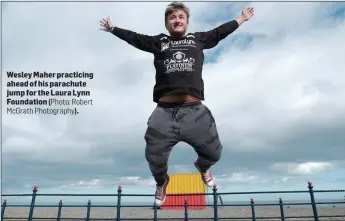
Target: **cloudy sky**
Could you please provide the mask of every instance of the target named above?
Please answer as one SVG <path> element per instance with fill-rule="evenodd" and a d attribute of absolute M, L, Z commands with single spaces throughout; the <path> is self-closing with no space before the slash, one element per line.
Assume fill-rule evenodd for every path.
<path fill-rule="evenodd" d="M 205 83 L 206 104 L 215 116 L 224 148 L 221 160 L 213 169 L 220 191 L 307 190 L 307 181 L 312 180 L 316 189 L 344 189 L 345 183 L 345 31 L 345 3 L 204 3 L 187 3 L 191 10 L 190 32 L 208 30 L 239 16 L 243 7 L 251 6 L 255 7 L 255 16 L 215 48 L 205 51 L 206 57 L 203 74 Z M 78 116 L 46 116 L 40 115 L 12 116 L 5 114 L 7 106 L 3 106 L 2 162 L 2 191 L 6 193 L 15 192 L 29 193 L 34 185 L 39 185 L 39 193 L 116 193 L 117 185 L 122 185 L 125 193 L 153 193 L 155 187 L 144 155 L 146 122 L 156 104 L 152 102 L 152 90 L 154 83 L 153 55 L 138 50 L 110 34 L 99 30 L 100 19 L 110 16 L 114 25 L 148 35 L 164 33 L 164 9 L 167 3 L 3 3 L 3 71 L 38 71 L 61 72 L 85 71 L 94 73 L 94 79 L 88 81 L 94 106 L 80 108 Z M 170 158 L 169 173 L 196 173 L 193 163 L 195 152 L 190 146 L 180 143 L 174 148 Z M 342 194 L 330 194 L 324 197 L 343 199 Z M 3 88 L 8 78 L 3 74 L 2 83 Z M 255 197 L 264 199 L 264 195 Z"/>

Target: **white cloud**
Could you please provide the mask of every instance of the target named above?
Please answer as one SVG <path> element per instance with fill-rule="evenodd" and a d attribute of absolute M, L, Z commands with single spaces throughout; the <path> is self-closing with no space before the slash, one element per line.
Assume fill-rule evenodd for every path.
<path fill-rule="evenodd" d="M 150 187 L 155 185 L 154 180 L 152 179 L 144 179 L 140 177 L 136 176 L 123 176 L 125 177 L 113 178 L 114 177 L 107 178 L 84 180 L 77 181 L 67 184 L 61 185 L 58 189 L 65 190 L 70 190 L 91 189 L 104 189 L 106 188 L 119 186 L 126 187 L 136 186 L 137 187 Z"/>
<path fill-rule="evenodd" d="M 256 174 L 252 172 L 235 172 L 229 175 L 224 174 L 219 177 L 214 177 L 216 178 L 216 182 L 221 184 L 225 183 L 236 184 L 247 184 L 249 185 L 266 183 L 267 181 L 263 176 Z"/>
<path fill-rule="evenodd" d="M 333 164 L 326 162 L 309 162 L 307 163 L 299 164 L 294 170 L 293 172 L 295 173 L 302 174 L 308 174 L 322 172 L 332 169 L 334 166 Z"/>
<path fill-rule="evenodd" d="M 64 190 L 79 189 L 94 189 L 103 188 L 104 186 L 101 181 L 102 180 L 96 179 L 94 179 L 90 181 L 81 181 L 74 183 L 73 183 L 66 185 L 61 186 L 60 189 Z"/>
<path fill-rule="evenodd" d="M 154 180 L 152 178 L 146 179 L 142 179 L 141 177 L 135 176 L 137 177 L 121 177 L 119 178 L 119 182 L 121 185 L 122 186 L 128 185 L 143 186 L 154 186 L 155 184 Z"/>
<path fill-rule="evenodd" d="M 283 183 L 287 183 L 288 181 L 292 179 L 291 175 L 290 177 L 284 177 L 281 179 Z"/>
<path fill-rule="evenodd" d="M 188 165 L 181 165 L 175 164 L 171 166 L 171 170 L 172 170 L 176 171 L 174 172 L 178 174 L 179 173 L 191 173 L 196 172 L 196 168 L 194 166 Z"/>
<path fill-rule="evenodd" d="M 328 162 L 314 162 L 296 163 L 290 162 L 292 163 L 276 163 L 271 166 L 271 169 L 278 171 L 282 173 L 286 173 L 298 175 L 311 174 L 313 174 L 328 171 L 335 168 L 335 164 Z"/>
<path fill-rule="evenodd" d="M 301 36 L 294 38 L 290 36 L 282 41 L 273 41 L 262 44 L 256 44 L 246 51 L 233 50 L 224 52 L 217 63 L 205 66 L 207 93 L 209 103 L 218 117 L 218 123 L 223 131 L 231 131 L 231 137 L 239 143 L 233 148 L 274 148 L 269 144 L 272 139 L 285 137 L 293 132 L 294 128 L 303 125 L 309 127 L 331 125 L 344 118 L 345 108 L 345 102 L 339 102 L 345 95 L 345 89 L 340 85 L 345 85 L 345 76 L 340 73 L 345 73 L 345 63 L 341 61 L 345 56 L 345 44 L 339 44 L 345 33 L 344 23 L 326 32 L 322 29 L 310 32 L 306 32 Z M 220 92 L 218 88 L 227 88 L 226 99 L 222 96 L 216 96 Z M 221 109 L 219 103 L 223 105 Z M 328 106 L 333 108 L 324 108 Z"/>

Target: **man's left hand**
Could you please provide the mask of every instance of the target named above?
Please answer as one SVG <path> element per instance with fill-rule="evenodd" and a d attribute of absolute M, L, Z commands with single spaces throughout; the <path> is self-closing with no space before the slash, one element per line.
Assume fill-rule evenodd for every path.
<path fill-rule="evenodd" d="M 248 21 L 254 14 L 254 9 L 253 7 L 249 7 L 242 10 L 242 16 L 244 20 L 244 21 Z"/>

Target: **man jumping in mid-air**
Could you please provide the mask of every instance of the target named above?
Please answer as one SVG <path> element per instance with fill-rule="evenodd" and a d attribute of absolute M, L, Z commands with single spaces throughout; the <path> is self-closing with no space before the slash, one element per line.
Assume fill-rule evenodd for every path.
<path fill-rule="evenodd" d="M 154 64 L 156 71 L 156 82 L 153 92 L 153 100 L 157 105 L 148 120 L 145 136 L 146 144 L 145 155 L 156 184 L 155 202 L 158 207 L 164 203 L 166 196 L 166 189 L 169 182 L 168 167 L 167 163 L 171 150 L 178 142 L 183 141 L 191 145 L 195 150 L 198 157 L 194 164 L 199 172 L 204 183 L 208 186 L 213 186 L 214 182 L 209 168 L 216 163 L 220 158 L 222 150 L 222 145 L 219 138 L 214 117 L 208 107 L 201 102 L 204 98 L 204 85 L 202 77 L 202 70 L 204 59 L 203 50 L 212 48 L 234 31 L 242 24 L 253 16 L 254 12 L 253 8 L 242 9 L 242 14 L 236 19 L 223 24 L 212 30 L 204 32 L 186 33 L 189 22 L 189 9 L 182 3 L 172 2 L 165 11 L 165 26 L 170 35 L 160 34 L 153 36 L 149 36 L 112 26 L 110 18 L 101 20 L 101 30 L 109 32 L 140 50 L 154 54 Z"/>

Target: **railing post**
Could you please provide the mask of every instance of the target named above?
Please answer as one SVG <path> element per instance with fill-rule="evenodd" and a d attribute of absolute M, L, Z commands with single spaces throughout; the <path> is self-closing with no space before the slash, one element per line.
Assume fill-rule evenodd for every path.
<path fill-rule="evenodd" d="M 251 198 L 251 204 L 252 216 L 252 220 L 255 221 L 256 221 L 255 208 L 255 206 L 253 198 Z"/>
<path fill-rule="evenodd" d="M 91 205 L 91 200 L 88 200 L 87 209 L 87 214 L 86 221 L 90 221 L 90 217 Z"/>
<path fill-rule="evenodd" d="M 4 220 L 5 209 L 7 204 L 7 200 L 5 199 L 3 202 L 2 206 L 1 215 L 1 220 Z"/>
<path fill-rule="evenodd" d="M 120 186 L 118 186 L 118 191 L 117 189 L 118 193 L 118 197 L 117 208 L 117 213 L 116 220 L 119 221 L 120 221 L 120 217 L 121 201 L 121 197 L 122 187 Z"/>
<path fill-rule="evenodd" d="M 62 200 L 60 200 L 58 208 L 57 221 L 60 221 L 61 217 L 62 204 Z"/>
<path fill-rule="evenodd" d="M 188 204 L 187 200 L 185 200 L 184 205 L 184 209 L 185 213 L 183 214 L 185 215 L 184 218 L 185 216 L 184 220 L 187 221 L 188 221 Z"/>
<path fill-rule="evenodd" d="M 314 193 L 313 189 L 312 182 L 309 181 L 308 184 L 309 191 L 311 200 L 312 207 L 314 216 L 314 220 L 317 221 L 319 220 L 318 215 L 317 209 L 315 201 Z"/>
<path fill-rule="evenodd" d="M 155 202 L 154 203 L 154 221 L 157 221 L 157 206 Z"/>
<path fill-rule="evenodd" d="M 283 204 L 282 198 L 280 196 L 279 200 L 280 210 L 281 216 L 281 220 L 284 221 L 285 221 L 284 209 Z"/>
<path fill-rule="evenodd" d="M 39 188 L 35 185 L 33 188 L 32 200 L 31 202 L 29 214 L 28 221 L 32 221 L 34 209 L 36 196 L 37 192 L 37 188 Z"/>
<path fill-rule="evenodd" d="M 213 201 L 214 213 L 214 221 L 218 221 L 218 204 L 217 206 L 218 201 L 217 203 L 218 198 L 216 184 L 214 184 L 213 187 L 213 199 L 214 203 Z"/>

